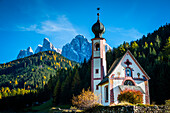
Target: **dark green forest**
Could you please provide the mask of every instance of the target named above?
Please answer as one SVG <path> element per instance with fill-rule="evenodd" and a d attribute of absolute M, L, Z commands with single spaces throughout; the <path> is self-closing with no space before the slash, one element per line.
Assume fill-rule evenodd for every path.
<path fill-rule="evenodd" d="M 170 24 L 165 24 L 167 25 L 162 26 L 157 30 L 156 30 L 152 33 L 148 33 L 147 36 L 143 36 L 141 39 L 134 41 L 133 40 L 130 44 L 126 42 L 125 42 L 118 47 L 117 48 L 113 48 L 113 51 L 108 52 L 107 55 L 107 70 L 110 67 L 115 59 L 121 57 L 127 51 L 125 50 L 130 50 L 131 52 L 135 57 L 139 63 L 144 69 L 151 79 L 149 81 L 150 95 L 151 103 L 162 104 L 164 104 L 165 100 L 170 99 L 170 70 L 169 72 L 170 66 Z"/>
<path fill-rule="evenodd" d="M 29 90 L 29 89 L 33 90 L 35 89 L 36 91 L 27 94 L 21 95 L 19 94 L 16 99 L 14 96 L 8 97 L 2 97 L 0 100 L 1 106 L 5 101 L 9 104 L 5 104 L 9 107 L 10 105 L 14 107 L 17 99 L 20 100 L 24 100 L 22 104 L 18 104 L 17 106 L 24 107 L 29 103 L 30 104 L 36 102 L 43 102 L 48 100 L 52 98 L 54 105 L 71 104 L 71 100 L 73 95 L 78 95 L 84 87 L 86 89 L 90 87 L 91 71 L 91 60 L 87 61 L 85 59 L 84 63 L 80 64 L 71 61 L 54 52 L 50 51 L 41 52 L 32 56 L 17 60 L 4 64 L 0 64 L 0 82 L 1 80 L 0 86 L 3 87 L 9 87 L 10 90 L 18 88 L 23 88 Z M 148 33 L 147 36 L 144 36 L 140 39 L 129 43 L 125 42 L 116 48 L 113 48 L 113 50 L 108 51 L 106 55 L 107 59 L 107 69 L 109 69 L 114 61 L 116 59 L 124 55 L 127 50 L 130 50 L 135 57 L 146 72 L 150 77 L 149 84 L 150 90 L 149 88 L 151 103 L 164 104 L 165 100 L 170 99 L 170 70 L 169 72 L 170 66 L 170 24 L 165 24 L 167 25 L 162 26 L 157 30 L 152 33 Z M 1 94 L 2 92 L 2 87 L 1 89 Z M 10 103 L 11 101 L 14 103 Z"/>
<path fill-rule="evenodd" d="M 53 51 L 48 51 L 44 52 L 41 52 L 37 54 L 27 57 L 13 61 L 10 62 L 5 64 L 5 63 L 0 65 L 0 87 L 9 87 L 10 89 L 19 88 L 34 89 L 39 87 L 40 88 L 41 88 L 47 83 L 50 78 L 50 76 L 52 76 L 56 75 L 56 70 L 60 69 L 64 69 L 66 70 L 69 68 L 74 68 L 74 66 L 79 63 L 77 63 L 73 61 L 71 61 L 59 54 Z"/>

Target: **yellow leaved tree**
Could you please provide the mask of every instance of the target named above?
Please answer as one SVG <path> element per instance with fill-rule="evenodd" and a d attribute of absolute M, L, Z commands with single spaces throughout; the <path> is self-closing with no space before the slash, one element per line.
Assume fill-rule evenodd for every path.
<path fill-rule="evenodd" d="M 92 93 L 89 89 L 86 91 L 83 89 L 80 95 L 76 96 L 73 95 L 72 102 L 73 105 L 75 105 L 80 108 L 85 109 L 91 108 L 96 106 L 99 105 L 100 98 L 98 97 L 100 96 L 96 96 L 93 92 Z"/>

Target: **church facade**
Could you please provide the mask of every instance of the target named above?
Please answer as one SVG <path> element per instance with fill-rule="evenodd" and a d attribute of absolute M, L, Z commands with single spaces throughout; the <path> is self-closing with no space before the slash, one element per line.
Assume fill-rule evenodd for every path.
<path fill-rule="evenodd" d="M 123 90 L 128 89 L 137 90 L 142 92 L 143 94 L 143 104 L 150 104 L 149 89 L 149 85 L 148 81 L 150 78 L 144 70 L 140 65 L 132 54 L 128 49 L 124 56 L 115 60 L 108 72 L 107 73 L 106 66 L 106 55 L 105 46 L 106 42 L 105 38 L 102 37 L 102 35 L 105 31 L 105 29 L 104 25 L 100 22 L 99 17 L 99 13 L 98 15 L 98 19 L 96 23 L 92 26 L 92 30 L 95 35 L 95 38 L 91 39 L 92 41 L 92 50 L 91 71 L 91 89 L 96 95 L 100 96 L 100 103 L 106 106 L 109 105 L 113 104 L 117 104 L 119 103 L 118 98 L 118 96 Z"/>

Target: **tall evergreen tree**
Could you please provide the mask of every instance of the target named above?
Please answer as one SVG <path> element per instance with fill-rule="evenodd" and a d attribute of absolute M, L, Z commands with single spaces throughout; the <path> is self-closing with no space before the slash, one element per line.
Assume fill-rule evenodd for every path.
<path fill-rule="evenodd" d="M 61 89 L 60 98 L 61 96 L 60 101 L 62 103 L 69 103 L 70 102 L 71 94 L 70 86 L 71 80 L 70 76 L 67 76 L 65 81 L 63 83 L 62 81 Z"/>
<path fill-rule="evenodd" d="M 81 83 L 79 73 L 77 68 L 73 79 L 72 86 L 72 94 L 77 95 L 81 92 Z"/>
<path fill-rule="evenodd" d="M 53 103 L 55 104 L 59 104 L 60 97 L 60 93 L 61 89 L 60 90 L 61 84 L 60 80 L 58 80 L 54 89 L 53 96 Z"/>

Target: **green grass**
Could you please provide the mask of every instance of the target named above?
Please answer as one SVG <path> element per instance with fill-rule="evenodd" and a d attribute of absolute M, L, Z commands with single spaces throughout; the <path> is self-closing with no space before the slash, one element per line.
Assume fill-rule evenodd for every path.
<path fill-rule="evenodd" d="M 49 100 L 45 103 L 42 104 L 38 106 L 34 106 L 26 109 L 23 111 L 30 112 L 49 112 L 50 108 L 51 110 L 52 104 L 52 99 Z"/>
<path fill-rule="evenodd" d="M 53 107 L 52 100 L 51 98 L 50 100 L 49 100 L 45 103 L 38 106 L 34 106 L 27 108 L 22 111 L 27 112 L 42 112 L 40 113 L 44 112 L 42 113 L 46 112 L 50 113 L 50 112 L 54 111 L 58 112 L 56 111 L 61 112 L 61 111 L 57 110 L 57 108 L 64 109 L 70 109 L 71 105 L 59 105 L 55 107 Z M 76 110 L 76 112 L 79 112 L 83 110 L 81 110 Z M 62 111 L 64 112 L 70 112 L 66 110 L 67 111 Z"/>

